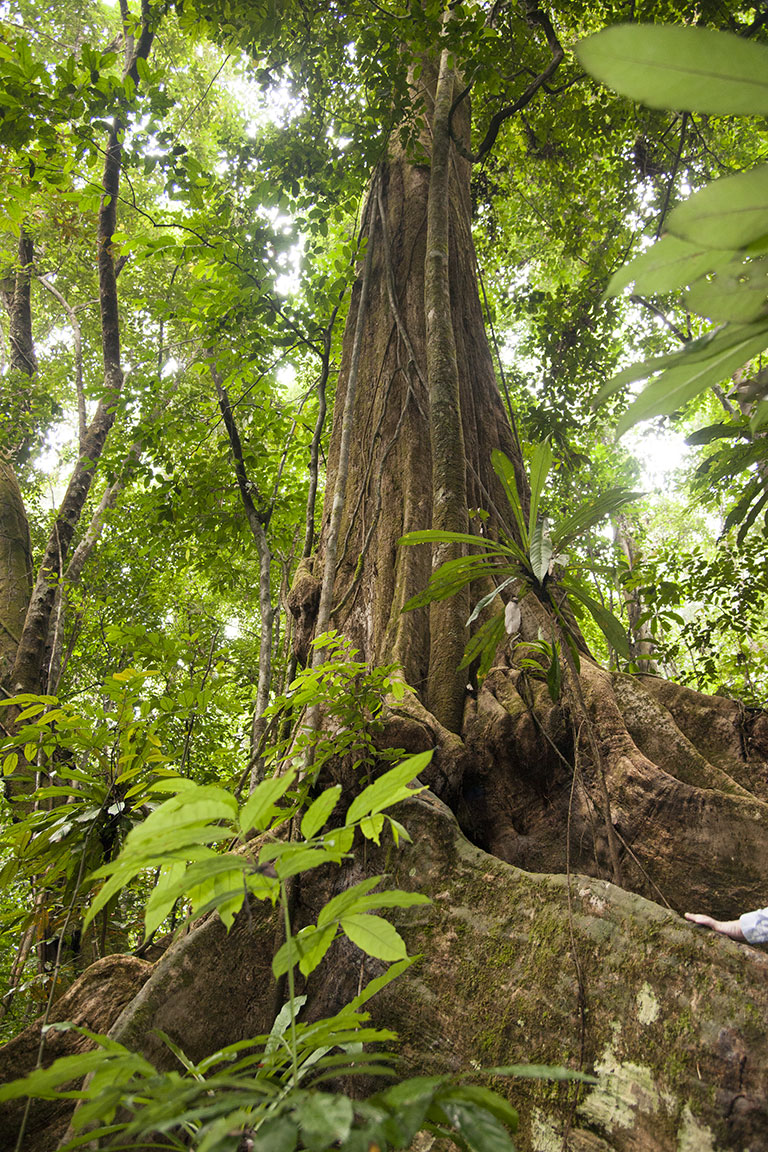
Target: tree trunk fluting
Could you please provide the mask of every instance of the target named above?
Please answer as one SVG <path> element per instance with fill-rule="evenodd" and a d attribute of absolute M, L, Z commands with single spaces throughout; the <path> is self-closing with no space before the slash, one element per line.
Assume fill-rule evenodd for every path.
<path fill-rule="evenodd" d="M 455 678 L 455 666 L 446 669 L 439 632 L 459 663 L 465 640 L 466 603 L 452 606 L 442 622 L 424 609 L 402 612 L 408 599 L 427 585 L 433 563 L 429 546 L 398 547 L 403 534 L 433 526 L 434 506 L 446 488 L 467 490 L 441 527 L 467 525 L 468 509 L 483 509 L 497 517 L 505 502 L 489 458 L 494 447 L 502 449 L 514 463 L 522 491 L 525 487 L 521 455 L 499 397 L 478 295 L 470 223 L 469 165 L 450 146 L 447 169 L 447 253 L 439 256 L 455 354 L 459 406 L 429 392 L 445 358 L 430 363 L 425 306 L 430 169 L 395 150 L 379 168 L 372 184 L 369 220 L 375 220 L 368 302 L 363 314 L 357 391 L 351 416 L 353 429 L 335 578 L 333 625 L 343 631 L 372 663 L 400 663 L 408 683 L 429 697 L 428 679 Z M 354 288 L 344 343 L 325 493 L 334 493 L 342 431 L 339 415 L 344 408 L 361 293 L 360 280 Z M 460 725 L 465 681 L 463 673 L 460 707 L 449 703 L 438 719 L 448 727 Z M 327 494 L 322 523 L 319 561 L 323 562 L 331 509 Z M 445 337 L 445 318 L 432 317 L 432 343 Z M 435 424 L 438 429 L 440 461 L 433 480 Z M 460 428 L 451 422 L 454 414 L 460 415 Z M 319 576 L 322 564 L 315 560 L 314 573 Z"/>
<path fill-rule="evenodd" d="M 466 638 L 467 600 L 441 623 L 426 610 L 402 612 L 407 600 L 426 586 L 434 563 L 428 546 L 398 547 L 402 534 L 435 526 L 436 431 L 451 427 L 433 408 L 425 301 L 431 168 L 394 149 L 377 173 L 370 198 L 380 206 L 380 227 L 375 230 L 367 305 L 359 321 L 361 283 L 355 285 L 344 343 L 336 413 L 343 411 L 355 330 L 363 324 L 345 502 L 335 576 L 333 625 L 346 634 L 371 663 L 397 662 L 427 710 L 414 704 L 410 736 L 399 733 L 400 742 L 415 746 L 438 742 L 430 783 L 454 808 L 464 829 L 478 845 L 508 861 L 538 871 L 578 870 L 608 877 L 616 874 L 615 841 L 621 845 L 621 872 L 626 886 L 683 911 L 692 901 L 722 910 L 763 902 L 768 863 L 767 806 L 759 785 L 768 757 L 768 722 L 760 716 L 745 737 L 743 714 L 737 705 L 688 693 L 657 680 L 609 673 L 584 654 L 579 681 L 588 718 L 579 720 L 580 708 L 564 699 L 553 706 L 542 683 L 521 675 L 508 648 L 476 694 L 462 690 L 461 712 L 432 686 L 447 675 L 443 656 L 436 656 L 434 629 L 451 630 L 457 664 Z M 527 491 L 520 452 L 501 403 L 484 327 L 476 279 L 469 192 L 470 166 L 450 145 L 448 187 L 448 260 L 442 260 L 458 374 L 460 430 L 453 428 L 453 456 L 440 444 L 442 461 L 464 462 L 470 530 L 479 532 L 470 510 L 483 508 L 491 515 L 486 532 L 504 521 L 505 500 L 489 462 L 493 448 L 501 448 L 514 463 L 521 492 Z M 531 594 L 523 602 L 522 641 L 553 634 L 546 607 Z M 337 414 L 332 434 L 326 492 L 334 492 L 342 425 Z M 330 514 L 327 496 L 318 553 L 322 562 Z M 303 568 L 309 614 L 318 589 Z M 454 133 L 467 134 L 469 124 L 454 117 Z M 467 101 L 457 111 L 468 119 Z"/>

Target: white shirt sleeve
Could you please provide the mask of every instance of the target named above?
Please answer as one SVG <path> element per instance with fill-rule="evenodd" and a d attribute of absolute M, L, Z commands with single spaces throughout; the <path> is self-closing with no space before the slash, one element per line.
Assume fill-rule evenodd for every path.
<path fill-rule="evenodd" d="M 746 940 L 751 943 L 761 943 L 768 942 L 768 907 L 751 912 L 742 914 L 738 920 L 743 934 Z"/>

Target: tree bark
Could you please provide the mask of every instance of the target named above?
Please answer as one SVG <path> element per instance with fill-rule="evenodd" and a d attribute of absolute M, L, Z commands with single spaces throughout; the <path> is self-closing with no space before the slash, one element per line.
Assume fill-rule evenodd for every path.
<path fill-rule="evenodd" d="M 432 454 L 432 527 L 441 531 L 466 533 L 469 529 L 465 455 L 461 417 L 460 382 L 450 300 L 450 172 L 453 155 L 449 124 L 454 88 L 454 72 L 447 48 L 441 54 L 432 121 L 432 146 L 428 200 L 425 272 L 426 364 L 429 405 L 429 425 Z M 458 670 L 464 647 L 463 624 L 467 617 L 468 595 L 466 588 L 461 594 L 430 604 L 430 650 L 425 702 L 439 721 L 455 732 L 461 727 L 465 694 L 465 678 Z M 433 570 L 465 553 L 465 546 L 454 544 L 434 545 L 432 559 Z"/>
<path fill-rule="evenodd" d="M 764 718 L 752 726 L 748 742 L 738 705 L 722 720 L 723 701 L 690 695 L 672 713 L 656 679 L 608 673 L 584 654 L 579 681 L 585 709 L 564 697 L 554 705 L 542 683 L 517 670 L 514 651 L 504 648 L 478 693 L 463 691 L 461 724 L 430 709 L 434 620 L 426 610 L 402 612 L 408 599 L 427 585 L 431 568 L 428 546 L 398 548 L 401 534 L 435 526 L 434 459 L 439 452 L 448 463 L 448 450 L 435 444 L 435 413 L 430 401 L 426 283 L 432 251 L 427 240 L 432 173 L 396 151 L 378 173 L 384 224 L 374 243 L 368 306 L 365 310 L 348 484 L 355 497 L 344 511 L 336 576 L 336 610 L 331 620 L 372 663 L 396 661 L 424 704 L 407 705 L 393 723 L 400 745 L 437 744 L 427 782 L 456 812 L 463 829 L 479 846 L 509 862 L 538 871 L 559 871 L 570 865 L 595 876 L 622 876 L 626 887 L 678 909 L 762 903 L 768 864 L 768 797 L 762 784 L 768 753 L 768 731 Z M 471 232 L 468 164 L 453 152 L 448 183 L 448 261 L 441 260 L 449 290 L 450 321 L 456 352 L 461 435 L 454 426 L 453 447 L 466 466 L 466 507 L 486 510 L 489 525 L 504 524 L 505 501 L 489 463 L 492 448 L 502 448 L 514 463 L 521 492 L 527 489 L 520 456 L 495 380 L 480 307 Z M 344 344 L 336 410 L 344 403 L 361 300 L 360 284 L 355 286 Z M 546 606 L 531 595 L 523 600 L 522 642 L 553 633 Z M 326 493 L 332 492 L 339 458 L 340 430 L 337 418 L 332 432 Z M 687 709 L 708 711 L 724 743 L 691 717 Z M 322 558 L 331 514 L 327 495 L 319 549 Z M 458 656 L 469 636 L 460 620 Z M 454 134 L 463 132 L 455 115 Z"/>

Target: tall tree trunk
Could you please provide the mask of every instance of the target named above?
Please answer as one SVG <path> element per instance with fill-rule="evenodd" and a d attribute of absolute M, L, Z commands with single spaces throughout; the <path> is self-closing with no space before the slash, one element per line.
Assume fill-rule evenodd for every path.
<path fill-rule="evenodd" d="M 436 498 L 445 482 L 434 468 L 436 438 L 451 421 L 436 411 L 429 376 L 430 333 L 424 302 L 432 251 L 427 244 L 432 172 L 395 152 L 379 170 L 374 186 L 382 227 L 375 229 L 367 306 L 360 320 L 361 283 L 355 287 L 345 337 L 325 493 L 333 493 L 340 452 L 339 412 L 345 401 L 355 331 L 363 324 L 345 509 L 342 518 L 333 621 L 372 662 L 397 661 L 423 703 L 410 705 L 414 748 L 428 736 L 438 744 L 428 782 L 457 813 L 463 828 L 478 845 L 516 865 L 540 871 L 562 871 L 567 864 L 597 876 L 616 876 L 615 846 L 618 841 L 625 886 L 681 910 L 693 902 L 721 910 L 762 902 L 768 865 L 768 789 L 764 784 L 768 745 L 768 717 L 751 720 L 748 734 L 738 705 L 697 695 L 654 679 L 608 672 L 584 655 L 577 698 L 551 702 L 545 686 L 518 671 L 510 649 L 501 652 L 477 694 L 464 691 L 460 710 L 440 705 L 433 714 L 431 677 L 440 678 L 433 631 L 444 626 L 425 610 L 402 612 L 407 600 L 426 586 L 432 569 L 428 546 L 397 547 L 403 533 L 434 526 Z M 457 373 L 461 433 L 453 427 L 454 452 L 466 469 L 466 507 L 486 510 L 489 525 L 503 522 L 505 502 L 490 464 L 491 450 L 501 447 L 515 464 L 520 491 L 527 491 L 520 453 L 501 402 L 482 319 L 471 234 L 469 166 L 451 147 L 448 186 L 448 260 L 440 259 L 447 285 Z M 531 594 L 523 602 L 522 641 L 552 634 L 546 607 Z M 467 637 L 464 607 L 450 625 L 458 658 Z M 323 558 L 331 512 L 326 496 L 319 552 Z M 466 135 L 467 124 L 458 122 L 453 132 Z M 446 463 L 450 456 L 442 444 L 437 450 Z"/>
<path fill-rule="evenodd" d="M 426 693 L 431 661 L 442 663 L 431 643 L 431 631 L 450 627 L 431 620 L 427 609 L 402 612 L 408 599 L 426 586 L 433 566 L 429 547 L 399 548 L 402 534 L 432 526 L 433 506 L 443 482 L 438 471 L 434 485 L 431 423 L 440 423 L 440 414 L 432 410 L 428 373 L 425 304 L 425 276 L 430 172 L 396 152 L 380 167 L 372 184 L 374 201 L 369 210 L 372 250 L 368 302 L 361 318 L 362 333 L 345 502 L 336 567 L 333 625 L 342 630 L 371 662 L 399 662 L 410 685 Z M 490 461 L 491 450 L 501 448 L 514 463 L 521 491 L 526 487 L 521 455 L 499 397 L 475 279 L 475 257 L 470 225 L 469 165 L 451 149 L 448 177 L 448 259 L 442 262 L 449 278 L 448 298 L 457 369 L 463 457 L 460 445 L 442 445 L 442 467 L 467 470 L 463 517 L 469 508 L 487 509 L 499 517 L 505 502 Z M 345 336 L 330 447 L 319 556 L 313 567 L 316 577 L 322 568 L 340 452 L 341 426 L 361 298 L 362 276 L 354 288 Z M 464 641 L 462 607 L 457 651 L 460 656 Z M 307 604 L 317 591 L 306 581 Z"/>

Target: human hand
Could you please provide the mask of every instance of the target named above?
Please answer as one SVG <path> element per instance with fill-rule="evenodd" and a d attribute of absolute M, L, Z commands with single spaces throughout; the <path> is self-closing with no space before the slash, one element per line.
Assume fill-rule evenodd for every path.
<path fill-rule="evenodd" d="M 725 921 L 718 921 L 707 915 L 701 914 L 697 914 L 685 913 L 685 917 L 688 921 L 703 927 L 705 927 L 736 940 L 744 941 L 745 938 L 741 929 L 739 920 Z"/>

